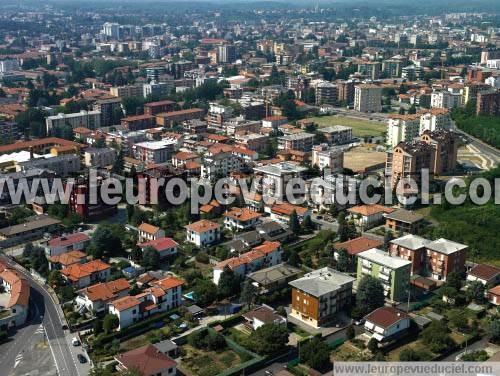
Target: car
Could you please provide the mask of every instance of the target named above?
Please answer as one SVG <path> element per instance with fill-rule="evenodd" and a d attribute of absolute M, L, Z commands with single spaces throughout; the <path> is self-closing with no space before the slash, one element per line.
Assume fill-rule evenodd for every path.
<path fill-rule="evenodd" d="M 357 319 L 359 320 L 355 320 L 354 323 L 355 325 L 360 326 L 358 325 L 363 325 L 365 323 L 365 319 Z"/>
<path fill-rule="evenodd" d="M 77 354 L 78 361 L 82 364 L 87 362 L 87 358 L 82 354 Z"/>
<path fill-rule="evenodd" d="M 64 324 L 62 326 L 62 330 L 67 330 L 68 329 L 68 325 Z"/>
<path fill-rule="evenodd" d="M 73 346 L 80 346 L 81 343 L 80 342 L 78 338 L 74 337 L 73 337 L 71 342 Z"/>
<path fill-rule="evenodd" d="M 322 220 L 323 218 L 323 216 L 322 215 L 318 215 L 316 218 L 319 220 Z"/>

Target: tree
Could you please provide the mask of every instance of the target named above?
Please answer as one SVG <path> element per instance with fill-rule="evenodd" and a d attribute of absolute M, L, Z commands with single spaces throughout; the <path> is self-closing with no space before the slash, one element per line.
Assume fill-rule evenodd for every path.
<path fill-rule="evenodd" d="M 104 224 L 103 225 L 99 224 L 93 234 L 91 239 L 93 247 L 95 254 L 91 254 L 94 256 L 99 255 L 102 257 L 105 254 L 117 254 L 121 253 L 123 249 L 121 239 L 113 231 L 110 225 Z"/>
<path fill-rule="evenodd" d="M 322 341 L 317 337 L 315 337 L 306 343 L 301 345 L 299 355 L 300 361 L 305 364 L 314 369 L 322 371 L 328 369 L 330 365 L 330 349 L 328 345 Z"/>
<path fill-rule="evenodd" d="M 393 239 L 393 235 L 391 231 L 387 230 L 384 234 L 384 240 L 383 247 L 384 251 L 388 251 L 391 240 Z"/>
<path fill-rule="evenodd" d="M 338 249 L 337 269 L 342 272 L 348 272 L 350 268 L 350 264 L 348 252 L 344 249 L 343 248 L 339 250 Z"/>
<path fill-rule="evenodd" d="M 209 305 L 216 300 L 217 296 L 217 287 L 212 281 L 203 279 L 198 281 L 193 289 L 193 293 L 196 304 L 200 305 L 200 306 L 204 307 Z"/>
<path fill-rule="evenodd" d="M 421 333 L 422 342 L 429 347 L 429 350 L 435 353 L 439 353 L 443 351 L 449 347 L 453 345 L 453 341 L 449 335 L 447 326 L 437 321 L 432 321 Z"/>
<path fill-rule="evenodd" d="M 298 235 L 300 232 L 300 225 L 297 214 L 295 210 L 294 209 L 290 216 L 289 227 L 292 233 L 296 235 Z"/>
<path fill-rule="evenodd" d="M 94 336 L 97 336 L 99 334 L 103 332 L 103 321 L 99 319 L 96 319 L 93 324 L 93 332 Z"/>
<path fill-rule="evenodd" d="M 477 303 L 480 304 L 484 301 L 485 295 L 485 286 L 479 281 L 473 281 L 468 285 L 467 290 L 467 297 L 469 300 L 473 300 Z"/>
<path fill-rule="evenodd" d="M 462 286 L 461 282 L 461 278 L 458 272 L 452 272 L 448 274 L 446 283 L 444 284 L 447 286 L 455 288 L 458 292 L 460 290 Z"/>
<path fill-rule="evenodd" d="M 500 340 L 500 320 L 499 318 L 495 318 L 497 319 L 492 320 L 490 324 L 489 331 L 491 338 L 492 341 L 498 343 Z"/>
<path fill-rule="evenodd" d="M 375 338 L 371 338 L 368 342 L 367 347 L 373 354 L 377 352 L 378 350 L 378 342 Z"/>
<path fill-rule="evenodd" d="M 406 348 L 402 350 L 399 355 L 399 360 L 402 361 L 417 361 L 421 360 L 420 357 L 416 351 L 410 348 Z"/>
<path fill-rule="evenodd" d="M 385 301 L 384 294 L 383 286 L 379 280 L 369 275 L 364 275 L 361 279 L 358 285 L 358 288 L 356 296 L 356 302 L 358 307 L 362 309 L 364 313 L 368 313 L 378 308 L 383 306 Z"/>
<path fill-rule="evenodd" d="M 254 286 L 250 279 L 246 279 L 243 285 L 243 286 L 240 297 L 242 302 L 246 304 L 249 309 L 252 305 L 254 301 L 257 292 L 257 288 Z"/>
<path fill-rule="evenodd" d="M 314 229 L 314 225 L 309 215 L 306 215 L 303 220 L 302 224 L 302 228 L 304 233 L 309 233 L 313 231 Z"/>
<path fill-rule="evenodd" d="M 147 246 L 143 251 L 142 264 L 146 269 L 150 270 L 154 270 L 158 269 L 160 262 L 160 257 L 158 251 L 154 248 L 150 246 Z"/>
<path fill-rule="evenodd" d="M 219 297 L 224 298 L 233 296 L 239 294 L 241 289 L 241 278 L 235 274 L 233 270 L 227 265 L 223 268 L 223 271 L 220 276 L 218 283 L 218 293 Z"/>
<path fill-rule="evenodd" d="M 288 331 L 286 327 L 282 325 L 268 324 L 264 324 L 257 329 L 253 334 L 251 338 L 251 346 L 254 351 L 260 354 L 264 355 L 268 355 L 273 354 L 283 349 L 286 345 L 288 341 Z"/>
<path fill-rule="evenodd" d="M 348 240 L 349 240 L 349 231 L 347 225 L 346 219 L 345 218 L 345 214 L 342 212 L 340 212 L 337 217 L 338 227 L 338 234 L 340 242 L 344 242 Z"/>
<path fill-rule="evenodd" d="M 104 317 L 103 322 L 103 329 L 106 334 L 107 334 L 111 333 L 114 329 L 118 327 L 119 321 L 118 317 L 116 315 L 112 314 L 108 314 Z"/>
<path fill-rule="evenodd" d="M 297 251 L 291 251 L 289 256 L 287 260 L 287 263 L 292 266 L 294 266 L 296 267 L 300 265 L 301 261 L 300 257 Z"/>
<path fill-rule="evenodd" d="M 351 325 L 349 325 L 346 330 L 346 337 L 350 340 L 354 339 L 355 337 L 355 331 L 353 326 Z"/>
<path fill-rule="evenodd" d="M 65 284 L 65 280 L 63 279 L 61 274 L 60 271 L 56 270 L 54 270 L 49 273 L 48 282 L 48 284 L 53 287 L 56 288 L 63 286 Z"/>
<path fill-rule="evenodd" d="M 123 148 L 121 148 L 117 155 L 116 159 L 112 167 L 112 172 L 116 174 L 122 174 L 124 169 L 124 157 Z"/>
<path fill-rule="evenodd" d="M 130 254 L 131 259 L 138 262 L 142 260 L 142 257 L 143 253 L 141 248 L 137 246 L 134 246 L 131 251 Z"/>

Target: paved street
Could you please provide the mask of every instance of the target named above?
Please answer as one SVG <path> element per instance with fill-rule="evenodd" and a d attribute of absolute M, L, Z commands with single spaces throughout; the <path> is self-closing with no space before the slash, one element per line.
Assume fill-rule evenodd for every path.
<path fill-rule="evenodd" d="M 76 358 L 76 352 L 70 344 L 71 334 L 61 328 L 65 322 L 61 310 L 52 297 L 32 276 L 10 260 L 2 255 L 1 259 L 17 269 L 26 277 L 29 282 L 31 287 L 30 310 L 30 317 L 27 324 L 14 335 L 12 341 L 6 343 L 0 346 L 0 369 L 7 374 L 14 368 L 18 354 L 28 348 L 37 329 L 43 324 L 51 353 L 55 361 L 55 365 L 59 376 L 86 376 L 88 373 L 89 365 L 80 365 Z"/>

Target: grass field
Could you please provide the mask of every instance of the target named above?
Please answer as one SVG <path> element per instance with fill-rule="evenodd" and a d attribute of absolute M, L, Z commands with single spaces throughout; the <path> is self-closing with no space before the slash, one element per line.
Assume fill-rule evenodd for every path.
<path fill-rule="evenodd" d="M 381 136 L 386 130 L 386 124 L 382 122 L 366 120 L 349 117 L 332 115 L 332 116 L 315 117 L 311 119 L 317 123 L 319 127 L 324 127 L 336 125 L 340 125 L 347 126 L 353 128 L 353 134 L 355 137 L 374 136 Z"/>

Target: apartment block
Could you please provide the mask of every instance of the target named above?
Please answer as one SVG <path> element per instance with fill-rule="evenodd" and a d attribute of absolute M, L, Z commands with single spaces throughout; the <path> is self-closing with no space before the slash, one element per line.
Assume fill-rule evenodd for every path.
<path fill-rule="evenodd" d="M 393 257 L 378 248 L 374 248 L 357 254 L 358 260 L 357 274 L 358 284 L 364 275 L 369 275 L 379 280 L 382 284 L 384 291 L 384 296 L 391 301 L 403 301 L 407 295 L 410 280 L 411 268 L 411 262 L 397 257 Z"/>
<path fill-rule="evenodd" d="M 381 112 L 382 108 L 382 88 L 379 86 L 371 84 L 360 84 L 355 87 L 354 104 L 354 109 L 359 112 L 368 113 Z"/>
<path fill-rule="evenodd" d="M 288 282 L 292 289 L 291 316 L 310 326 L 317 328 L 322 326 L 333 320 L 338 313 L 351 304 L 353 283 L 355 279 L 348 275 L 327 267 L 307 273 L 301 278 Z"/>
<path fill-rule="evenodd" d="M 352 134 L 352 128 L 340 125 L 336 125 L 332 126 L 326 127 L 319 129 L 319 130 L 325 137 L 328 143 L 332 145 L 342 145 L 347 144 L 351 142 L 353 137 Z"/>
<path fill-rule="evenodd" d="M 311 151 L 314 141 L 314 135 L 306 132 L 301 132 L 303 133 L 298 133 L 286 135 L 278 138 L 278 150 L 296 150 L 300 151 L 307 152 Z"/>
<path fill-rule="evenodd" d="M 312 153 L 312 158 L 311 163 L 314 167 L 315 164 L 321 171 L 326 168 L 330 169 L 333 174 L 342 172 L 344 163 L 344 153 L 343 149 L 337 146 L 330 146 L 327 144 L 322 144 L 313 146 Z"/>
<path fill-rule="evenodd" d="M 77 113 L 72 113 L 68 114 L 60 113 L 58 115 L 48 116 L 46 119 L 46 129 L 48 134 L 54 128 L 69 126 L 73 129 L 79 127 L 84 127 L 89 129 L 94 130 L 101 127 L 101 111 L 87 111 L 83 110 Z"/>

